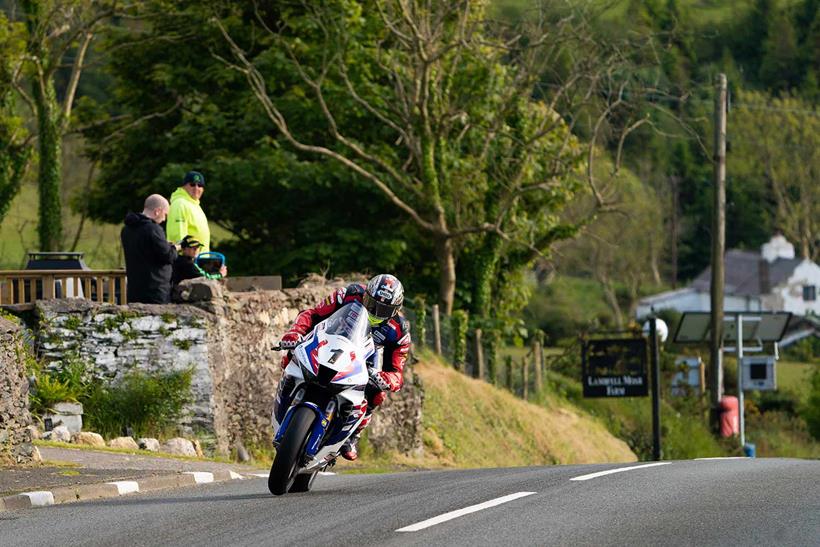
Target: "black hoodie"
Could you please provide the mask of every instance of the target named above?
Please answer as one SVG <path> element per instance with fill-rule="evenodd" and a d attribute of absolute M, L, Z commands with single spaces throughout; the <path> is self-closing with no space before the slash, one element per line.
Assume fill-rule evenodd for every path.
<path fill-rule="evenodd" d="M 127 298 L 129 302 L 158 303 L 168 303 L 170 299 L 172 265 L 177 256 L 175 246 L 167 241 L 163 230 L 159 224 L 142 214 L 130 212 L 125 217 L 125 225 L 121 233 L 121 239 L 125 257 L 127 281 Z"/>

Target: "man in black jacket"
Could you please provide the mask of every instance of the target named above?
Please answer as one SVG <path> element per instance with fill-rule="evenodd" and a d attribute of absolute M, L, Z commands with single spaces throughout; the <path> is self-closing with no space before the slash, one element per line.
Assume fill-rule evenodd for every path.
<path fill-rule="evenodd" d="M 155 303 L 160 304 L 170 302 L 172 266 L 181 245 L 169 243 L 160 224 L 165 221 L 169 208 L 169 202 L 161 195 L 152 194 L 145 200 L 144 209 L 140 214 L 129 212 L 125 218 L 125 225 L 121 233 L 121 239 L 125 256 L 127 283 L 127 298 L 129 302 Z"/>

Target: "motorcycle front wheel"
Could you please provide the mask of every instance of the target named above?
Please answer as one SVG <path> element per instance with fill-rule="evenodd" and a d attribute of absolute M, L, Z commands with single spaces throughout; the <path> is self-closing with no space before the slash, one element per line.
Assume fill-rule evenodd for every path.
<path fill-rule="evenodd" d="M 312 409 L 301 407 L 295 410 L 287 429 L 280 443 L 269 474 L 268 486 L 271 493 L 275 495 L 283 495 L 290 489 L 297 477 L 296 473 L 313 425 L 316 415 Z"/>

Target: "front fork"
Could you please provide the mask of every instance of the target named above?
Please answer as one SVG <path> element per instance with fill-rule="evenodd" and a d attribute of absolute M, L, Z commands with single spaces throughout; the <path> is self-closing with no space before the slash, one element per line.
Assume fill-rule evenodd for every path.
<path fill-rule="evenodd" d="M 300 407 L 307 407 L 314 411 L 316 417 L 307 441 L 305 451 L 305 459 L 308 460 L 317 454 L 321 446 L 321 442 L 334 418 L 337 408 L 337 400 L 332 399 L 322 408 L 318 405 L 309 401 L 303 401 L 305 390 L 302 386 L 294 390 L 286 386 L 282 389 L 283 380 L 280 384 L 280 390 L 290 399 L 288 407 L 284 407 L 285 401 L 281 393 L 277 395 L 277 404 L 274 410 L 274 422 L 277 428 L 273 441 L 273 446 L 278 447 L 288 427 L 295 410 Z M 288 408 L 281 417 L 281 424 L 278 418 L 284 408 Z"/>

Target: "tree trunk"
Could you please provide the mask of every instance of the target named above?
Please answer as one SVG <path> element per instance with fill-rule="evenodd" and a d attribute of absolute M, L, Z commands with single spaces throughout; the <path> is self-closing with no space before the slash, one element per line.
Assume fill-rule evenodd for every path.
<path fill-rule="evenodd" d="M 502 246 L 502 240 L 497 234 L 487 234 L 483 244 L 475 259 L 473 286 L 473 295 L 472 312 L 474 316 L 483 319 L 489 317 L 491 312 L 491 296 L 499 259 L 499 252 Z"/>
<path fill-rule="evenodd" d="M 41 251 L 58 251 L 61 244 L 62 235 L 61 200 L 61 137 L 59 129 L 59 109 L 52 80 L 48 78 L 42 87 L 35 84 L 33 88 L 38 120 L 39 166 L 38 180 L 39 196 L 39 214 L 38 231 Z"/>
<path fill-rule="evenodd" d="M 39 200 L 39 209 L 38 232 L 41 251 L 59 251 L 62 237 L 61 199 L 60 191 L 61 181 L 61 146 L 62 130 L 60 126 L 60 109 L 54 86 L 54 67 L 49 65 L 46 42 L 47 38 L 41 26 L 46 24 L 48 18 L 46 3 L 37 1 L 27 0 L 20 3 L 26 16 L 26 24 L 29 35 L 28 53 L 35 68 L 32 89 L 36 112 L 38 130 L 39 168 L 38 178 Z"/>
<path fill-rule="evenodd" d="M 604 293 L 607 302 L 614 314 L 616 323 L 619 328 L 623 326 L 623 314 L 617 299 L 615 291 L 610 282 L 602 280 L 601 283 Z"/>
<path fill-rule="evenodd" d="M 450 316 L 453 310 L 455 288 L 456 284 L 456 277 L 455 260 L 453 242 L 451 238 L 444 236 L 438 236 L 436 240 L 436 254 L 440 269 L 439 286 L 439 300 L 445 315 Z"/>
<path fill-rule="evenodd" d="M 671 271 L 670 273 L 672 288 L 676 290 L 678 281 L 678 249 L 679 215 L 679 181 L 677 176 L 673 174 L 670 178 L 672 201 L 671 208 L 670 245 L 670 259 Z"/>

